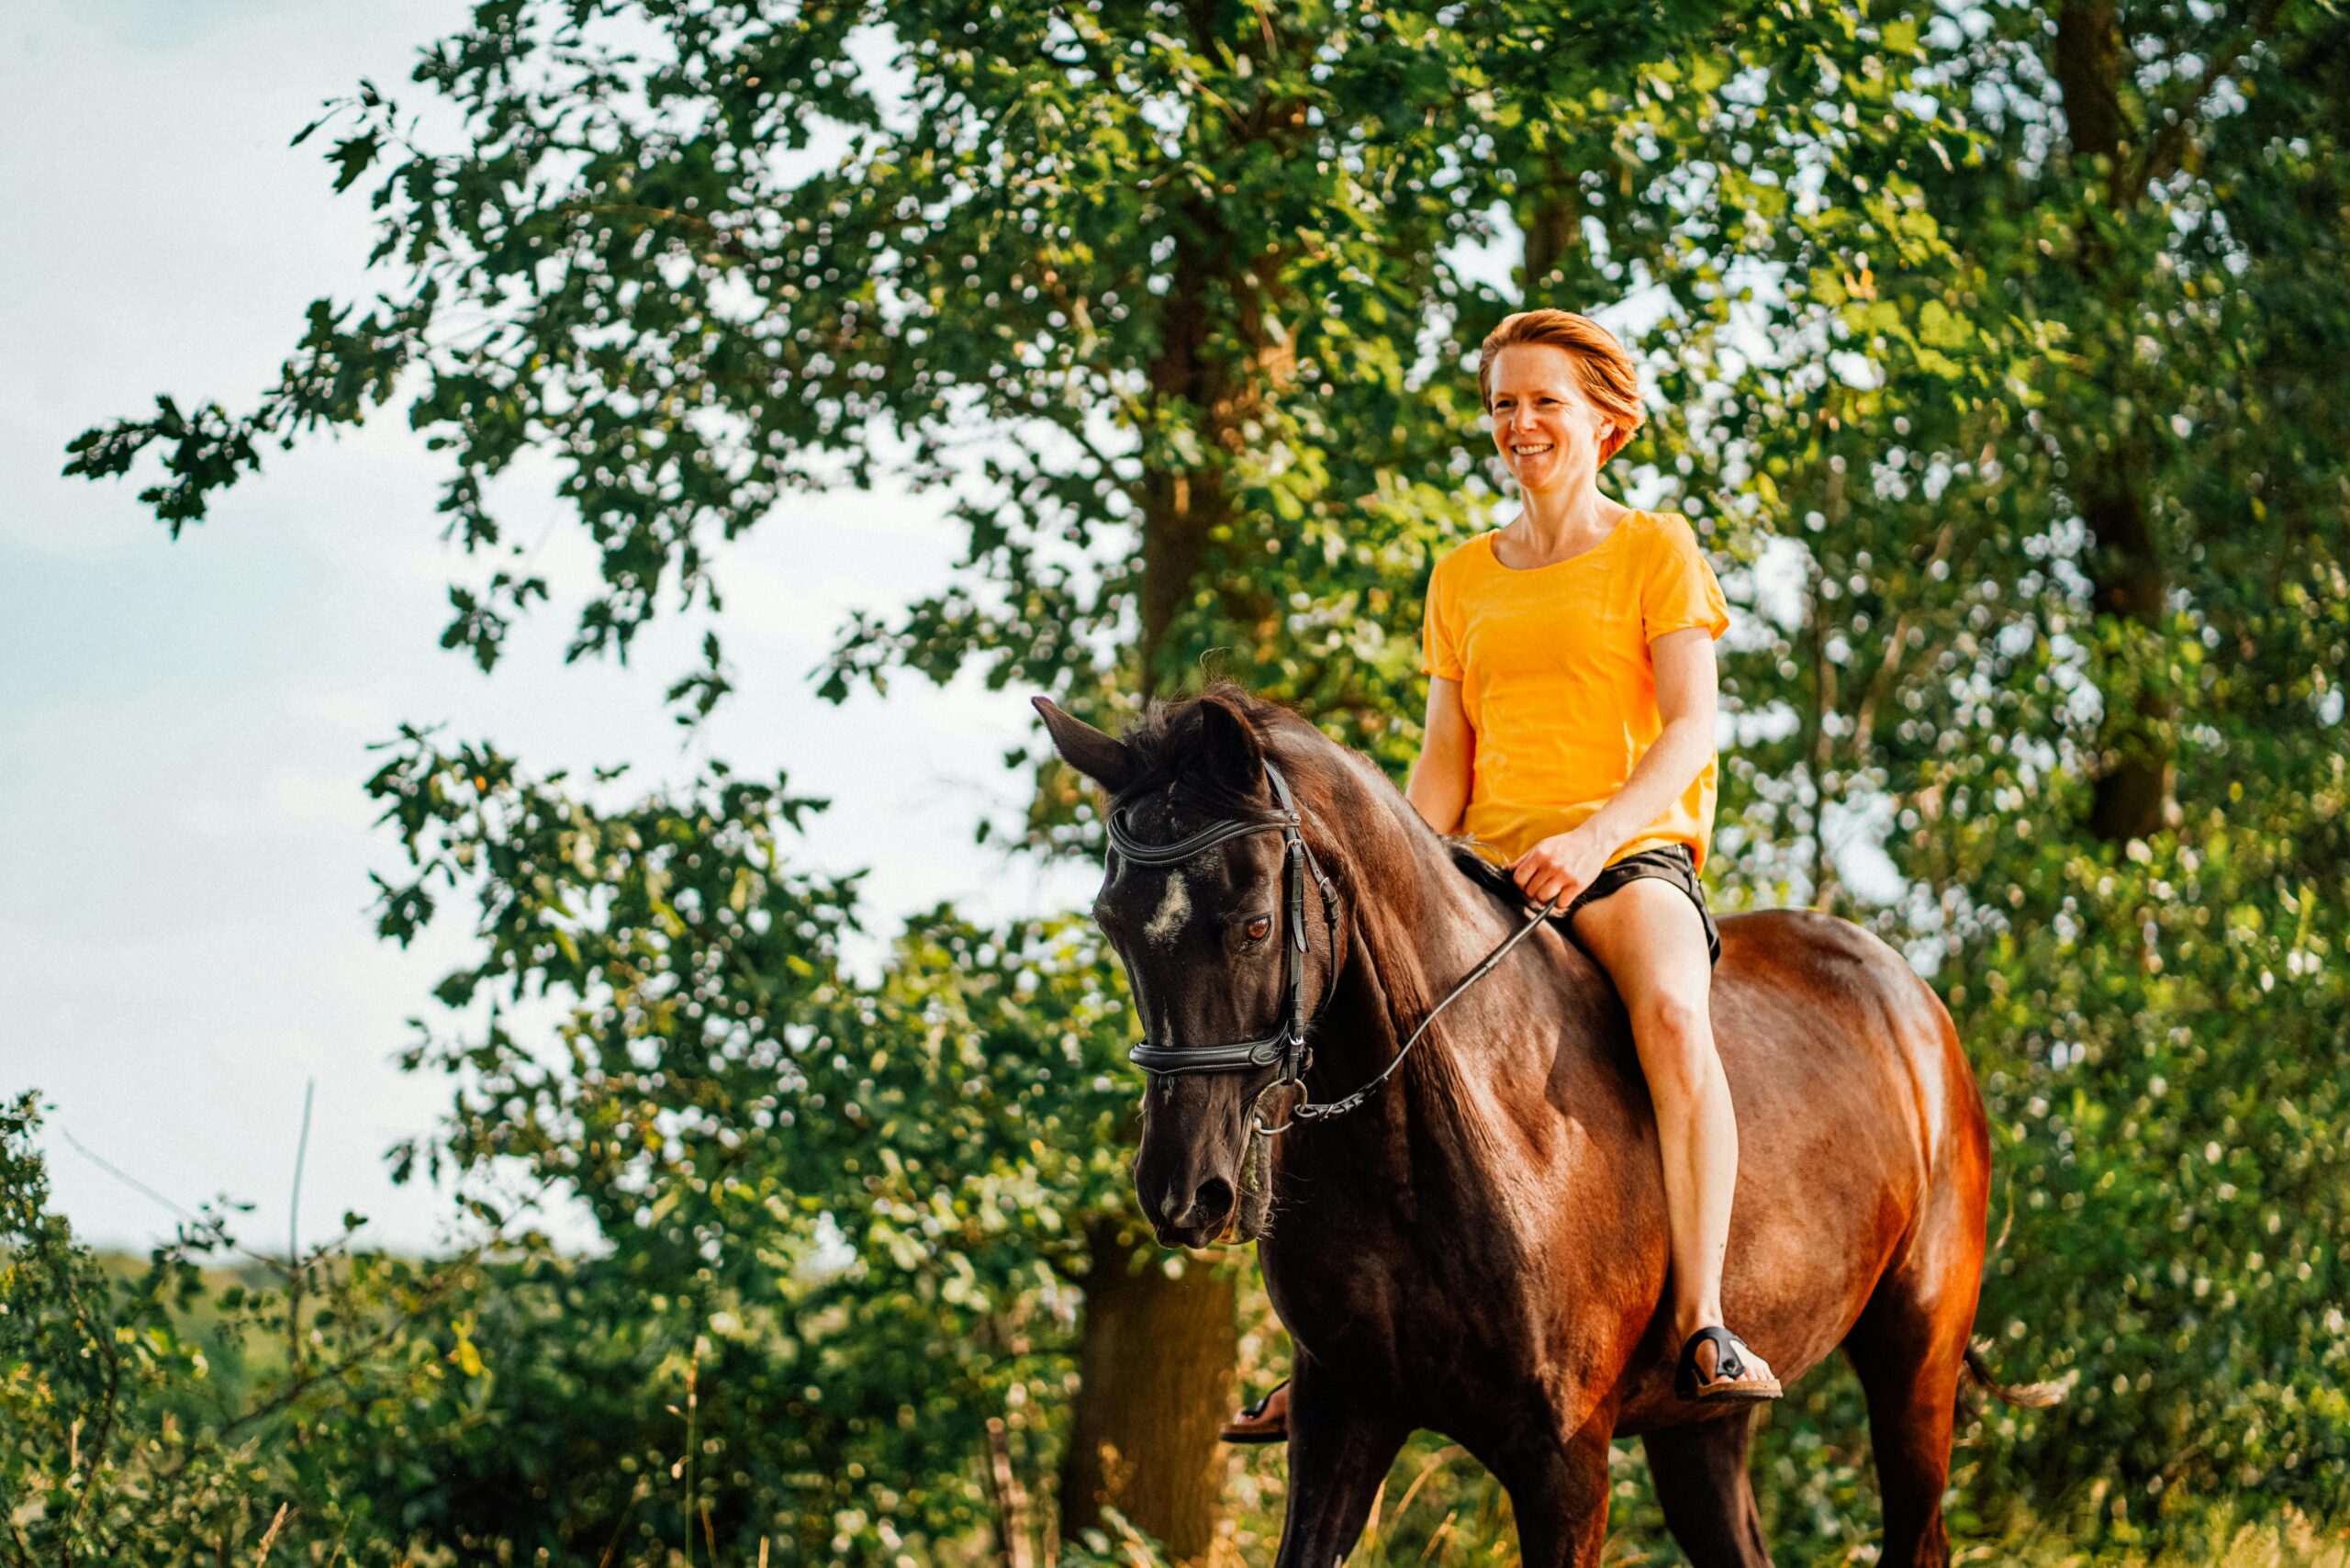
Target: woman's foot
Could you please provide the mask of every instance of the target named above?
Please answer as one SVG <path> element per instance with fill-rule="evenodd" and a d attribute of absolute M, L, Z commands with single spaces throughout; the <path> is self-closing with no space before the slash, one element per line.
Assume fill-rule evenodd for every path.
<path fill-rule="evenodd" d="M 1282 1442 L 1286 1440 L 1287 1383 L 1285 1380 L 1259 1400 L 1246 1406 L 1222 1428 L 1219 1435 L 1225 1442 L 1237 1444 Z"/>
<path fill-rule="evenodd" d="M 1718 1403 L 1756 1403 L 1781 1397 L 1782 1386 L 1766 1361 L 1728 1329 L 1717 1326 L 1698 1329 L 1683 1347 L 1675 1374 L 1675 1393 L 1684 1400 Z"/>

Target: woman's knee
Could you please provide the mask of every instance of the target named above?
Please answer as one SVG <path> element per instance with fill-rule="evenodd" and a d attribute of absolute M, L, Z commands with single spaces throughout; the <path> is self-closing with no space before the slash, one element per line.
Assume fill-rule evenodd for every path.
<path fill-rule="evenodd" d="M 1651 998 L 1633 1014 L 1632 1023 L 1639 1058 L 1653 1098 L 1677 1100 L 1693 1099 L 1718 1069 L 1708 1014 L 1703 1002 L 1675 994 Z"/>

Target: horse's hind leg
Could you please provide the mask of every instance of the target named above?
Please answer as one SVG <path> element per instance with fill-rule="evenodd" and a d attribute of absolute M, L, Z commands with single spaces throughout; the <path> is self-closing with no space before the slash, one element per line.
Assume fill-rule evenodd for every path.
<path fill-rule="evenodd" d="M 1942 1249 L 1939 1268 L 1920 1268 L 1916 1258 L 1884 1279 L 1843 1345 L 1865 1392 L 1884 1514 L 1883 1568 L 1942 1568 L 1951 1558 L 1941 1503 L 1948 1476 L 1958 1387 L 1974 1318 L 1980 1268 L 1979 1249 Z"/>
<path fill-rule="evenodd" d="M 1720 1418 L 1649 1432 L 1643 1439 L 1655 1490 L 1669 1529 L 1695 1568 L 1769 1568 L 1771 1561 L 1750 1483 L 1748 1454 L 1756 1409 L 1751 1408 Z"/>

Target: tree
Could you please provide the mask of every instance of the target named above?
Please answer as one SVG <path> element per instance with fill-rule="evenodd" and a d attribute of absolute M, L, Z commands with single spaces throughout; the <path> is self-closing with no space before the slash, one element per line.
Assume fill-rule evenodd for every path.
<path fill-rule="evenodd" d="M 1986 1460 L 1987 1478 L 2074 1496 L 2118 1531 L 2186 1497 L 2266 1493 L 2330 1515 L 2344 1499 L 2324 1470 L 2350 1435 L 2320 1388 L 2340 1378 L 2341 1352 L 2310 1329 L 2344 1288 L 2340 891 L 2347 874 L 2339 675 L 2350 650 L 2337 364 L 2350 324 L 2335 288 L 2350 236 L 2339 173 L 2345 31 L 2331 11 L 2275 4 L 2183 9 L 2070 4 L 1887 24 L 1868 146 L 1824 171 L 1818 218 L 1780 230 L 1785 291 L 1762 330 L 1803 348 L 1708 386 L 1700 337 L 1683 340 L 1699 485 L 1771 502 L 1754 522 L 1801 580 L 1792 596 L 1754 577 L 1741 588 L 1762 641 L 1726 667 L 1757 738 L 1732 764 L 1724 853 L 1767 896 L 1824 902 L 1875 922 L 1937 973 L 1983 1072 L 2016 1205 L 2013 1238 L 1986 1288 L 1983 1327 L 2014 1354 L 2077 1373 L 2074 1398 Z M 1842 883 L 1832 840 L 1874 823 L 1905 890 L 1887 906 Z"/>

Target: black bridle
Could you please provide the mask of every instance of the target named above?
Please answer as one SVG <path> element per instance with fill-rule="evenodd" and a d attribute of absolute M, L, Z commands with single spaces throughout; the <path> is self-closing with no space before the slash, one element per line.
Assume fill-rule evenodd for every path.
<path fill-rule="evenodd" d="M 1213 1046 L 1152 1046 L 1147 1038 L 1130 1050 L 1130 1060 L 1161 1075 L 1247 1070 L 1279 1064 L 1281 1072 L 1275 1084 L 1299 1082 L 1311 1058 L 1306 1036 L 1326 1003 L 1335 982 L 1338 907 L 1337 893 L 1304 840 L 1301 816 L 1283 775 L 1268 760 L 1264 766 L 1281 814 L 1271 820 L 1233 819 L 1215 823 L 1173 844 L 1155 845 L 1137 840 L 1125 823 L 1124 807 L 1110 812 L 1106 828 L 1113 851 L 1136 865 L 1156 867 L 1178 864 L 1231 840 L 1262 832 L 1278 831 L 1283 834 L 1283 921 L 1287 934 L 1284 958 L 1286 1001 L 1276 1030 L 1261 1037 Z M 1305 1001 L 1305 960 L 1308 950 L 1304 910 L 1304 878 L 1310 868 L 1318 889 L 1332 956 L 1332 973 L 1320 1005 L 1309 1020 Z"/>
<path fill-rule="evenodd" d="M 1252 1133 L 1274 1136 L 1301 1121 L 1327 1120 L 1355 1109 L 1388 1080 L 1445 1008 L 1485 975 L 1550 913 L 1558 901 L 1554 898 L 1498 945 L 1427 1014 L 1385 1068 L 1355 1092 L 1325 1105 L 1310 1103 L 1303 1077 L 1312 1059 L 1308 1036 L 1335 991 L 1337 976 L 1338 895 L 1304 838 L 1302 815 L 1281 771 L 1268 758 L 1263 766 L 1281 813 L 1272 819 L 1233 819 L 1216 823 L 1172 844 L 1149 844 L 1136 838 L 1125 822 L 1124 806 L 1110 810 L 1105 823 L 1112 852 L 1137 865 L 1154 867 L 1176 865 L 1237 838 L 1275 830 L 1283 834 L 1283 916 L 1287 937 L 1284 963 L 1285 1002 L 1276 1030 L 1258 1038 L 1210 1046 L 1151 1045 L 1147 1037 L 1129 1050 L 1130 1060 L 1157 1075 L 1248 1071 L 1278 1065 L 1279 1073 L 1258 1095 L 1291 1084 L 1299 1092 L 1286 1122 L 1269 1128 L 1249 1110 Z M 1308 951 L 1304 909 L 1304 879 L 1309 870 L 1317 885 L 1328 941 L 1331 967 L 1321 1001 L 1309 1019 L 1305 1003 L 1305 962 Z"/>

